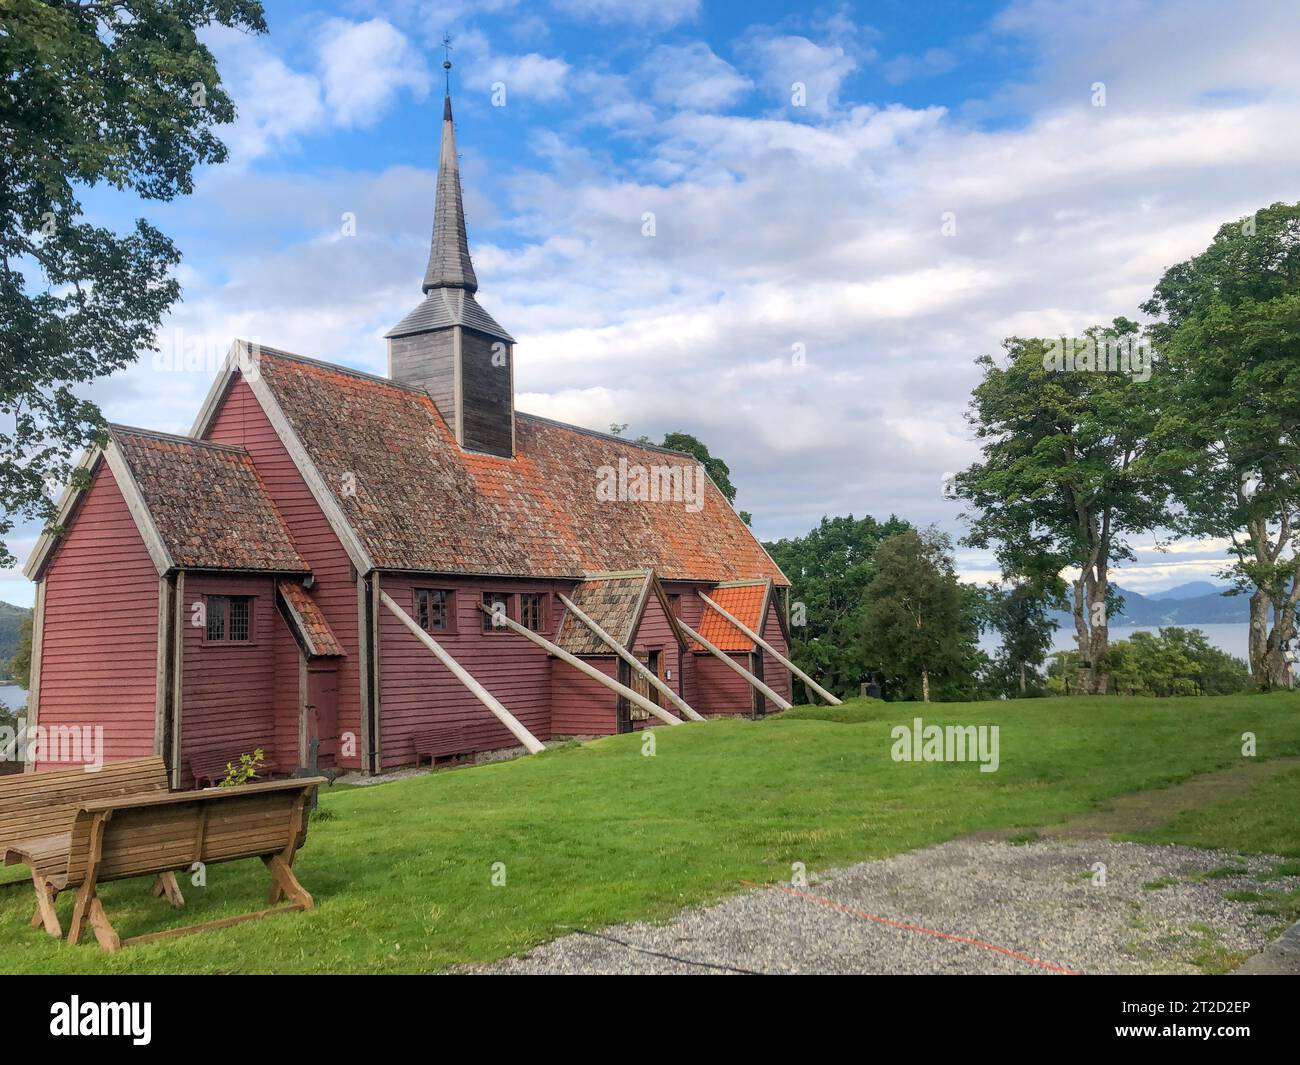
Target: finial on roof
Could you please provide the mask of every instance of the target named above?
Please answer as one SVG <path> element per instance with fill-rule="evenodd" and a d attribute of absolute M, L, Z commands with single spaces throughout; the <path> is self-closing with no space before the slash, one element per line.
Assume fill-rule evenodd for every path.
<path fill-rule="evenodd" d="M 422 288 L 426 294 L 436 288 L 459 288 L 473 294 L 477 289 L 477 281 L 469 254 L 452 115 L 449 82 L 451 37 L 445 34 L 443 44 L 448 56 L 443 65 L 447 75 L 447 93 L 444 99 L 443 122 L 433 230 L 430 255 Z"/>

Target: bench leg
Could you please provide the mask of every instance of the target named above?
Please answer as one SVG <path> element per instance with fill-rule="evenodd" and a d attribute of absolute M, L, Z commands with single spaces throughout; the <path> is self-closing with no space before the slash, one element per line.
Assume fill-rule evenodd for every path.
<path fill-rule="evenodd" d="M 77 890 L 67 941 L 70 945 L 77 945 L 80 941 L 88 915 L 91 900 L 96 897 L 94 883 L 86 880 Z"/>
<path fill-rule="evenodd" d="M 175 908 L 182 908 L 185 901 L 178 884 L 174 870 L 157 875 L 152 890 L 152 896 L 157 897 L 165 896 L 170 904 Z"/>
<path fill-rule="evenodd" d="M 35 927 L 43 925 L 48 935 L 57 938 L 62 936 L 62 930 L 54 905 L 55 892 L 47 880 L 33 872 L 33 882 L 37 899 L 35 912 L 30 926 Z"/>
<path fill-rule="evenodd" d="M 88 919 L 95 936 L 101 948 L 108 952 L 114 952 L 120 949 L 121 943 L 120 938 L 108 919 L 104 911 L 99 896 L 92 896 L 89 907 Z"/>
<path fill-rule="evenodd" d="M 302 886 L 293 873 L 290 863 L 280 854 L 262 857 L 273 881 L 268 897 L 270 904 L 276 904 L 282 895 L 301 909 L 310 911 L 314 906 L 314 899 Z"/>

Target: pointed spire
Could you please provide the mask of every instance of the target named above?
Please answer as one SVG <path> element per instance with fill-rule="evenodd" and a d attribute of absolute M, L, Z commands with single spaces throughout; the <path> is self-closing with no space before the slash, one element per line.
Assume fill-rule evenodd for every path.
<path fill-rule="evenodd" d="M 422 288 L 426 294 L 437 288 L 460 288 L 472 294 L 477 290 L 477 280 L 469 253 L 452 116 L 449 88 L 444 100 L 443 122 L 433 230 L 430 255 Z M 444 61 L 444 69 L 450 71 L 450 59 Z"/>

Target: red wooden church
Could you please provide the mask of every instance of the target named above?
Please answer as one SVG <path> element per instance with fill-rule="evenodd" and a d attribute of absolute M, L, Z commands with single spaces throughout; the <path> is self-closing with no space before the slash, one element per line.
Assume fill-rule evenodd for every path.
<path fill-rule="evenodd" d="M 611 733 L 688 716 L 765 713 L 791 696 L 785 655 L 788 582 L 702 469 L 695 498 L 680 491 L 698 471 L 691 457 L 519 412 L 514 408 L 514 341 L 480 305 L 467 243 L 449 97 L 445 102 L 434 230 L 421 303 L 388 333 L 389 375 L 385 378 L 238 341 L 187 437 L 113 425 L 106 444 L 84 456 L 89 487 L 65 493 L 58 522 L 40 540 L 25 570 L 38 586 L 28 727 L 102 726 L 105 760 L 163 754 L 179 787 L 191 783 L 196 762 L 262 748 L 283 772 L 310 765 L 374 773 L 432 757 L 538 745 L 554 737 Z M 642 489 L 606 492 L 612 470 Z"/>

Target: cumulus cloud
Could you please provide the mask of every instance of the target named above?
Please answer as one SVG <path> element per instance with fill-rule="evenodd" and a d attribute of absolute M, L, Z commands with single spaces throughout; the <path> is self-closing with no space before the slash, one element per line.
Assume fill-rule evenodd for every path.
<path fill-rule="evenodd" d="M 320 73 L 325 101 L 336 124 L 344 128 L 373 125 L 402 90 L 408 90 L 418 99 L 424 98 L 430 86 L 429 73 L 422 56 L 392 24 L 381 18 L 355 23 L 336 18 L 327 21 L 319 32 L 317 43 Z"/>
<path fill-rule="evenodd" d="M 558 10 L 574 18 L 601 23 L 625 23 L 642 26 L 665 28 L 697 19 L 700 8 L 699 0 L 555 0 L 555 5 Z"/>
<path fill-rule="evenodd" d="M 1017 122 L 983 124 L 940 107 L 882 107 L 852 100 L 844 86 L 863 52 L 804 37 L 809 48 L 774 48 L 774 59 L 804 56 L 800 75 L 783 68 L 775 85 L 805 79 L 820 110 L 732 116 L 674 102 L 674 87 L 656 87 L 676 113 L 656 113 L 635 89 L 638 71 L 571 69 L 553 80 L 607 108 L 577 107 L 571 123 L 534 133 L 530 153 L 513 156 L 496 243 L 467 166 L 470 232 L 484 306 L 518 338 L 517 384 L 521 408 L 597 427 L 628 421 L 631 435 L 692 431 L 725 457 L 762 537 L 800 534 L 826 514 L 897 514 L 959 532 L 958 505 L 942 497 L 943 475 L 967 465 L 977 453 L 962 416 L 978 373 L 972 361 L 1012 334 L 1059 334 L 1136 311 L 1164 267 L 1205 247 L 1220 222 L 1294 194 L 1300 130 L 1293 119 L 1300 90 L 1289 68 L 1267 84 L 1240 60 L 1255 45 L 1268 56 L 1277 48 L 1274 28 L 1195 3 L 1133 6 L 1149 67 L 1178 69 L 1176 87 L 1121 87 L 1104 109 L 1088 105 L 1086 58 L 1062 72 L 1076 40 L 1102 42 L 1115 25 L 1115 8 L 1070 17 L 1043 3 L 1017 3 L 995 30 L 1046 57 L 1037 76 L 1040 103 Z M 427 245 L 433 174 L 394 167 L 378 174 L 230 175 L 207 185 L 200 209 L 222 220 L 225 240 L 172 318 L 187 329 L 223 336 L 242 333 L 310 355 L 383 371 L 382 333 L 415 303 Z M 112 418 L 185 429 L 208 383 L 207 374 L 160 376 L 144 365 L 123 374 L 102 394 Z M 1221 566 L 1222 545 L 1199 545 L 1161 556 L 1151 541 L 1121 579 L 1137 589 L 1211 574 Z M 591 121 L 637 132 L 612 164 L 608 144 L 583 142 Z M 741 42 L 760 51 L 784 35 L 762 29 Z M 477 136 L 471 118 L 462 118 L 461 146 L 472 157 Z M 357 212 L 357 236 L 339 237 L 339 214 Z M 985 572 L 991 560 L 970 554 L 969 572 Z M 1195 32 L 1172 35 L 1181 10 Z M 708 64 L 712 49 L 692 48 L 690 54 Z"/>
<path fill-rule="evenodd" d="M 805 102 L 800 105 L 813 115 L 824 115 L 838 106 L 841 84 L 858 68 L 858 62 L 841 43 L 817 44 L 806 36 L 760 33 L 751 37 L 746 46 L 754 68 L 761 71 L 760 77 L 772 96 L 784 106 L 790 104 L 795 93 L 800 92 Z"/>
<path fill-rule="evenodd" d="M 650 81 L 654 97 L 660 102 L 675 108 L 705 111 L 728 107 L 752 87 L 752 82 L 715 53 L 702 41 L 680 46 L 661 45 L 653 50 L 642 67 L 642 73 Z"/>

